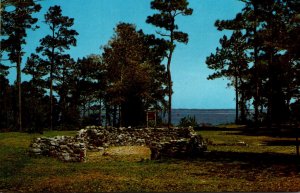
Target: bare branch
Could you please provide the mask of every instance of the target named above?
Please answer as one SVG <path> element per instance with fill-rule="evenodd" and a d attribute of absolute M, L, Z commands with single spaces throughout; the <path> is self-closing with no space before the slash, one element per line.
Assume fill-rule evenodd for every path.
<path fill-rule="evenodd" d="M 175 17 L 181 14 L 184 14 L 184 12 L 182 11 L 179 12 L 174 14 L 174 18 Z"/>
<path fill-rule="evenodd" d="M 160 31 L 157 31 L 155 32 L 161 36 L 166 37 L 171 37 L 171 35 L 165 34 Z"/>
<path fill-rule="evenodd" d="M 9 59 L 1 59 L 0 57 L 0 61 L 9 61 Z"/>

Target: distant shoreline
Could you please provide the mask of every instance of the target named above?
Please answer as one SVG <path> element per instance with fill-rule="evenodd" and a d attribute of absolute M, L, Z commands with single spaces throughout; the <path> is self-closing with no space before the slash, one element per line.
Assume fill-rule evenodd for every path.
<path fill-rule="evenodd" d="M 185 117 L 195 117 L 196 120 L 198 124 L 209 124 L 213 125 L 226 124 L 234 123 L 235 121 L 235 109 L 193 109 L 177 108 L 179 109 L 174 108 L 173 110 L 172 108 L 172 122 L 174 125 L 178 125 L 181 119 Z M 160 115 L 162 119 L 166 122 L 167 118 L 167 112 Z"/>
<path fill-rule="evenodd" d="M 195 111 L 199 110 L 208 111 L 213 111 L 211 110 L 216 111 L 223 111 L 221 110 L 230 111 L 234 111 L 237 109 L 208 109 L 198 108 L 200 109 L 194 108 L 175 108 L 171 110 L 173 111 L 182 110 Z M 249 112 L 254 111 L 254 109 L 248 109 Z"/>
<path fill-rule="evenodd" d="M 204 108 L 174 108 L 171 110 L 236 110 L 234 108 L 230 108 L 226 109 L 225 108 L 223 109 L 218 109 L 208 108 L 210 109 L 206 108 L 208 109 Z"/>

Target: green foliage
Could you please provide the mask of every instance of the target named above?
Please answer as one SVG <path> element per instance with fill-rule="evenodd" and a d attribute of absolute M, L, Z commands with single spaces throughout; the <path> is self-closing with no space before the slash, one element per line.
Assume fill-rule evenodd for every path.
<path fill-rule="evenodd" d="M 8 4 L 1 9 L 1 52 L 4 51 L 8 52 L 9 60 L 13 63 L 20 63 L 19 58 L 25 54 L 21 51 L 23 45 L 26 44 L 27 30 L 30 29 L 35 29 L 38 27 L 33 25 L 39 20 L 33 17 L 32 14 L 40 11 L 41 8 L 42 7 L 33 0 L 26 0 L 26 2 L 20 2 Z M 11 5 L 14 9 L 14 11 L 10 11 L 11 9 Z"/>
<path fill-rule="evenodd" d="M 105 66 L 102 60 L 102 56 L 98 55 L 90 55 L 77 60 L 73 73 L 72 77 L 74 78 L 74 87 L 72 93 L 73 97 L 72 101 L 74 102 L 72 106 L 76 106 L 77 110 L 78 108 L 82 114 L 80 124 L 83 125 L 102 125 L 102 114 L 104 98 L 106 88 L 107 84 L 106 75 L 107 77 Z"/>
<path fill-rule="evenodd" d="M 223 48 L 217 49 L 216 53 L 207 58 L 207 63 L 209 68 L 216 70 L 216 73 L 210 76 L 211 79 L 222 77 L 235 77 L 234 82 L 237 93 L 236 100 L 238 100 L 238 93 L 241 97 L 238 103 L 244 110 L 246 106 L 244 104 L 252 102 L 255 110 L 254 117 L 254 121 L 258 124 L 258 119 L 263 117 L 264 112 L 267 112 L 265 121 L 271 126 L 274 122 L 278 125 L 289 120 L 291 106 L 292 100 L 299 100 L 299 55 L 295 51 L 299 44 L 299 38 L 295 37 L 295 32 L 299 32 L 300 23 L 296 18 L 299 11 L 299 1 L 283 1 L 285 0 L 271 1 L 244 0 L 245 6 L 241 12 L 237 14 L 235 18 L 231 20 L 217 20 L 215 24 L 218 30 L 233 30 L 232 39 L 228 40 L 224 37 L 219 41 Z M 237 70 L 237 66 L 242 68 Z M 236 71 L 230 71 L 232 69 Z"/>
<path fill-rule="evenodd" d="M 198 127 L 199 125 L 196 120 L 195 116 L 191 117 L 193 116 L 187 116 L 182 118 L 181 118 L 178 126 L 181 127 L 190 127 L 188 126 L 194 127 Z"/>
<path fill-rule="evenodd" d="M 0 130 L 9 128 L 14 127 L 14 118 L 12 114 L 13 110 L 13 105 L 12 107 L 13 101 L 12 103 L 13 98 L 12 93 L 13 91 L 12 86 L 9 85 L 9 80 L 5 78 L 6 77 L 0 75 L 0 115 L 1 119 L 0 124 Z"/>
<path fill-rule="evenodd" d="M 291 104 L 291 119 L 292 123 L 297 124 L 299 125 L 300 123 L 300 100 L 298 100 Z"/>
<path fill-rule="evenodd" d="M 189 8 L 189 4 L 187 0 L 153 0 L 151 3 L 151 9 L 153 9 L 159 11 L 159 13 L 153 15 L 148 17 L 146 21 L 146 22 L 151 24 L 160 28 L 162 28 L 170 32 L 170 34 L 168 35 L 171 39 L 171 46 L 173 46 L 173 41 L 177 41 L 183 43 L 187 43 L 188 41 L 188 36 L 186 33 L 178 31 L 178 25 L 175 24 L 175 18 L 179 15 L 183 15 L 185 16 L 192 15 L 193 11 L 193 9 Z"/>
<path fill-rule="evenodd" d="M 2 52 L 4 51 L 7 53 L 9 61 L 16 64 L 16 72 L 17 76 L 16 81 L 18 92 L 18 99 L 17 103 L 18 107 L 16 123 L 15 127 L 22 131 L 22 109 L 21 72 L 21 68 L 22 58 L 24 54 L 23 46 L 26 44 L 27 30 L 30 29 L 34 30 L 39 27 L 34 24 L 39 20 L 31 15 L 40 11 L 41 8 L 42 7 L 33 0 L 27 0 L 25 1 L 7 1 L 3 2 L 4 8 L 1 7 L 1 28 L 1 51 L 0 55 L 2 60 Z M 1 74 L 6 74 L 7 72 L 1 60 Z M 15 9 L 11 10 L 7 7 L 12 7 Z M 2 6 L 2 0 L 1 3 Z"/>
<path fill-rule="evenodd" d="M 106 67 L 106 72 L 107 84 L 105 92 L 105 101 L 114 112 L 113 117 L 113 124 L 116 125 L 116 112 L 119 108 L 119 124 L 126 126 L 135 126 L 145 124 L 145 113 L 148 108 L 152 106 L 159 108 L 164 104 L 165 88 L 165 69 L 161 64 L 165 51 L 165 41 L 157 39 L 153 36 L 148 36 L 141 31 L 137 31 L 134 25 L 125 23 L 121 23 L 116 26 L 114 38 L 104 47 L 103 60 Z"/>
<path fill-rule="evenodd" d="M 76 37 L 78 34 L 74 29 L 70 29 L 74 23 L 74 19 L 63 15 L 60 6 L 51 6 L 45 16 L 45 22 L 49 27 L 51 33 L 40 40 L 40 45 L 36 50 L 39 55 L 33 54 L 28 59 L 27 64 L 24 70 L 27 74 L 31 74 L 36 86 L 43 86 L 43 89 L 50 89 L 50 115 L 50 128 L 52 129 L 58 121 L 62 124 L 79 124 L 75 120 L 79 120 L 79 113 L 76 108 L 72 108 L 69 96 L 71 95 L 73 81 L 74 79 L 72 76 L 75 63 L 69 54 L 65 54 L 65 51 L 70 49 L 71 46 L 76 46 Z M 54 112 L 54 91 L 59 95 L 59 105 L 58 109 L 62 116 L 56 118 L 60 120 L 54 120 L 55 117 Z"/>
<path fill-rule="evenodd" d="M 8 71 L 9 67 L 5 66 L 6 65 L 1 64 L 2 60 L 2 56 L 0 53 L 0 76 L 5 77 L 8 75 Z"/>
<path fill-rule="evenodd" d="M 220 40 L 221 48 L 217 48 L 215 54 L 211 54 L 206 60 L 206 63 L 209 69 L 216 71 L 207 78 L 211 80 L 214 79 L 224 77 L 228 78 L 232 82 L 229 84 L 234 86 L 236 94 L 236 124 L 239 119 L 238 115 L 240 110 L 241 119 L 244 123 L 246 118 L 246 95 L 244 89 L 246 85 L 245 83 L 247 80 L 249 72 L 248 62 L 250 59 L 246 53 L 249 48 L 246 37 L 242 33 L 242 32 L 237 30 L 233 32 L 230 38 L 224 36 Z"/>

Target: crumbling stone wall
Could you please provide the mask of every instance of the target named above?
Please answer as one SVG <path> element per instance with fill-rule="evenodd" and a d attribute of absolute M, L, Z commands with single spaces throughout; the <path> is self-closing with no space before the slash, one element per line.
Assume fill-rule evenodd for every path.
<path fill-rule="evenodd" d="M 192 128 L 144 128 L 140 129 L 126 128 L 117 128 L 109 127 L 107 128 L 101 127 L 90 126 L 85 129 L 80 130 L 77 135 L 76 138 L 81 140 L 87 142 L 87 146 L 90 150 L 98 147 L 119 146 L 142 145 L 149 145 L 155 142 L 165 142 L 185 138 L 190 138 L 195 134 Z"/>
<path fill-rule="evenodd" d="M 149 145 L 151 152 L 151 159 L 156 160 L 154 159 L 159 159 L 162 157 L 174 157 L 181 158 L 192 157 L 196 157 L 203 154 L 203 152 L 207 150 L 207 147 L 203 140 L 201 136 L 197 135 L 193 135 L 188 138 L 184 138 L 162 142 L 154 142 Z"/>
<path fill-rule="evenodd" d="M 106 128 L 102 127 L 90 126 L 79 131 L 75 137 L 38 138 L 31 144 L 30 153 L 52 156 L 64 161 L 83 161 L 86 154 L 86 149 L 93 151 L 97 151 L 102 150 L 110 146 L 122 146 L 141 145 L 148 146 L 151 151 L 151 159 L 158 159 L 163 156 L 170 157 L 197 156 L 207 149 L 201 136 L 197 135 L 192 128 L 145 128 L 141 129 L 125 128 L 116 128 L 110 127 Z"/>
<path fill-rule="evenodd" d="M 60 160 L 70 162 L 83 162 L 86 156 L 86 144 L 81 141 L 73 137 L 61 136 L 56 136 L 58 137 L 50 138 L 37 138 L 33 140 L 31 144 L 29 149 L 29 153 L 32 155 L 41 155 L 53 157 L 57 158 Z"/>

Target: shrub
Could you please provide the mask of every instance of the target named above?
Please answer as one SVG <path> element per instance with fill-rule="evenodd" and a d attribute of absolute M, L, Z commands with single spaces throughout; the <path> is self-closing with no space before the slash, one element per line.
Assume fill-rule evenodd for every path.
<path fill-rule="evenodd" d="M 198 127 L 199 125 L 196 120 L 195 116 L 192 117 L 188 115 L 188 116 L 181 118 L 181 119 L 178 126 L 181 127 L 190 127 L 188 126 L 194 127 Z"/>

